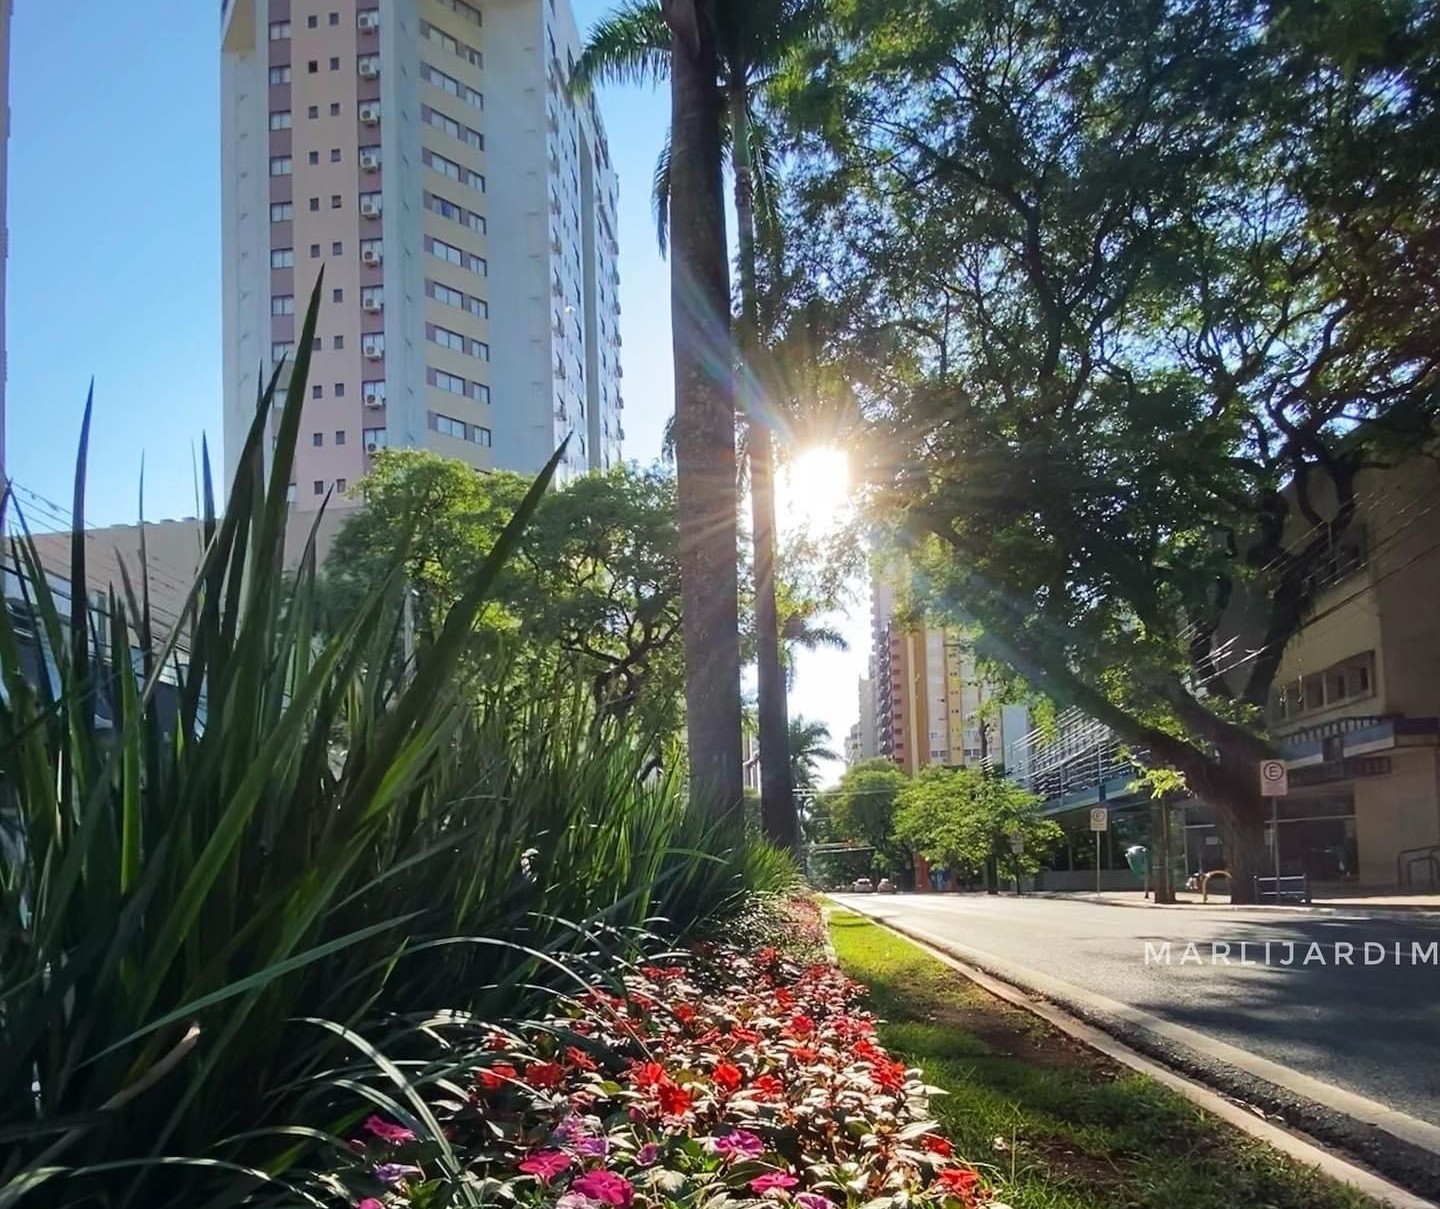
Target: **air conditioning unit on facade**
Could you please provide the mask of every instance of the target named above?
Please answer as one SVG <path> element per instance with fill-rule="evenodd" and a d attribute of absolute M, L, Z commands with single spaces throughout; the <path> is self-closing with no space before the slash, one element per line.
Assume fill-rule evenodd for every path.
<path fill-rule="evenodd" d="M 362 263 L 373 266 L 378 265 L 382 263 L 382 254 L 380 250 L 375 248 L 367 248 L 362 252 L 361 257 Z"/>
<path fill-rule="evenodd" d="M 359 159 L 360 167 L 366 171 L 376 171 L 380 168 L 381 162 L 379 153 L 371 151 L 361 152 Z"/>
<path fill-rule="evenodd" d="M 371 442 L 366 445 L 366 454 L 374 455 L 378 451 L 379 447 L 377 443 Z"/>
<path fill-rule="evenodd" d="M 367 198 L 360 202 L 360 212 L 362 216 L 369 218 L 378 218 L 381 214 L 381 208 L 380 203 L 372 199 Z"/>
<path fill-rule="evenodd" d="M 367 103 L 360 106 L 358 112 L 359 120 L 366 125 L 378 125 L 381 114 L 380 106 L 376 103 Z"/>
<path fill-rule="evenodd" d="M 383 358 L 384 354 L 384 348 L 382 343 L 372 342 L 366 341 L 363 345 L 363 354 L 367 359 L 376 360 Z"/>
<path fill-rule="evenodd" d="M 379 63 L 369 59 L 360 61 L 358 68 L 358 73 L 361 78 L 368 79 L 373 79 L 378 77 L 380 73 Z"/>
<path fill-rule="evenodd" d="M 369 313 L 380 313 L 383 309 L 383 300 L 378 294 L 362 299 L 362 310 Z"/>
<path fill-rule="evenodd" d="M 368 408 L 377 409 L 385 406 L 385 399 L 383 395 L 371 393 L 364 396 L 364 405 Z"/>
<path fill-rule="evenodd" d="M 357 14 L 357 28 L 362 31 L 371 32 L 378 30 L 380 22 L 378 11 L 366 11 Z"/>

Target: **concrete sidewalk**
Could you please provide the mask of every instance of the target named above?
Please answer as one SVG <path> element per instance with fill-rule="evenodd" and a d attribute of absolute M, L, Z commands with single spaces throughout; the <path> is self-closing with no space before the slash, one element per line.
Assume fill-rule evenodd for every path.
<path fill-rule="evenodd" d="M 1026 892 L 1022 897 L 1080 901 L 1112 906 L 1174 910 L 1199 907 L 1221 909 L 1300 913 L 1341 911 L 1378 914 L 1401 913 L 1440 914 L 1440 895 L 1351 895 L 1317 898 L 1309 904 L 1288 903 L 1276 904 L 1231 904 L 1227 895 L 1211 893 L 1207 902 L 1202 902 L 1199 892 L 1178 891 L 1176 904 L 1154 904 L 1141 891 L 1071 892 L 1037 890 Z"/>

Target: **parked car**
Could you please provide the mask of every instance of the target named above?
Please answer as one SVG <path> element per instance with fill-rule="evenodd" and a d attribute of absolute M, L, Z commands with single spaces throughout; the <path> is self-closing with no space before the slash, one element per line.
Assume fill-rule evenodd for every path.
<path fill-rule="evenodd" d="M 874 891 L 874 886 L 870 879 L 864 877 L 855 880 L 852 887 L 853 892 L 858 893 L 870 893 Z"/>
<path fill-rule="evenodd" d="M 888 878 L 882 878 L 876 886 L 877 893 L 896 893 L 896 888 L 893 882 Z"/>

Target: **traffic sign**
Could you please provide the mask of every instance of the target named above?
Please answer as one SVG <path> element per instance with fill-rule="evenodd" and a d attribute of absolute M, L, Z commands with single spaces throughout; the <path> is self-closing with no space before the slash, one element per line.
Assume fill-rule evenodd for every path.
<path fill-rule="evenodd" d="M 1275 797 L 1288 795 L 1288 767 L 1283 760 L 1267 759 L 1260 762 L 1260 783 L 1261 791 L 1264 796 Z"/>
<path fill-rule="evenodd" d="M 1108 831 L 1108 808 L 1098 807 L 1090 810 L 1090 829 L 1095 832 Z"/>
<path fill-rule="evenodd" d="M 1009 842 L 1012 853 L 1017 854 L 1023 853 L 1024 847 L 1023 835 L 1011 835 Z"/>

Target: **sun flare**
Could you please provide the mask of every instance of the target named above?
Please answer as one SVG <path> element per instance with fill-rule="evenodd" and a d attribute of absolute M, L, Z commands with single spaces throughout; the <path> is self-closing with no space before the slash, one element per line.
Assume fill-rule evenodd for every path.
<path fill-rule="evenodd" d="M 809 447 L 784 465 L 780 472 L 777 499 L 780 510 L 778 520 L 782 529 L 803 526 L 819 533 L 836 528 L 845 521 L 851 506 L 851 490 L 848 453 L 835 445 Z"/>

